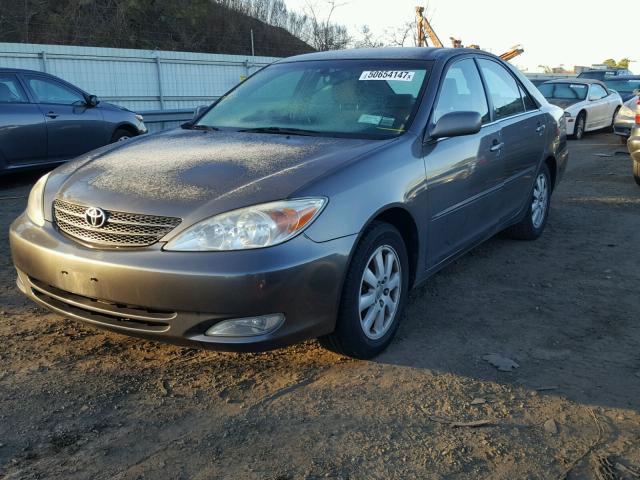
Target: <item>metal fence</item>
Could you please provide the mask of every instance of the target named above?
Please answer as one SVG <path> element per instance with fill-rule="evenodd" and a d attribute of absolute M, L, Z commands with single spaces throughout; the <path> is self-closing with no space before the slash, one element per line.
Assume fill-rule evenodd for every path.
<path fill-rule="evenodd" d="M 55 75 L 97 96 L 102 100 L 117 104 L 143 114 L 151 130 L 170 128 L 191 117 L 195 107 L 212 102 L 248 75 L 278 59 L 273 57 L 229 55 L 182 52 L 67 46 L 28 44 L 0 43 L 0 67 L 21 68 L 42 71 Z"/>

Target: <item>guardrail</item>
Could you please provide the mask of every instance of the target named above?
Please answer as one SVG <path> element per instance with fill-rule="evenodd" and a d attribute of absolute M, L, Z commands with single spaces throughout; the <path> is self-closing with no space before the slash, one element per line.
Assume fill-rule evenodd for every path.
<path fill-rule="evenodd" d="M 150 132 L 154 132 L 171 128 L 175 128 L 181 124 L 192 119 L 195 112 L 195 108 L 187 108 L 185 109 L 155 110 L 151 111 L 144 111 L 138 112 L 144 117 L 144 121 Z M 207 101 L 202 103 L 202 105 L 210 105 L 215 99 L 208 98 Z"/>

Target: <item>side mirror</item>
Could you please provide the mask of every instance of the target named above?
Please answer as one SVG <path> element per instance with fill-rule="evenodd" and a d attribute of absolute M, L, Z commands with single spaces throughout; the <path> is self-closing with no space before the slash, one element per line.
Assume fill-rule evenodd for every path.
<path fill-rule="evenodd" d="M 89 95 L 86 100 L 87 106 L 92 107 L 96 107 L 100 102 L 97 96 L 95 95 Z"/>
<path fill-rule="evenodd" d="M 194 112 L 193 119 L 194 120 L 198 118 L 208 107 L 208 105 L 201 105 L 197 107 L 196 107 Z"/>
<path fill-rule="evenodd" d="M 448 113 L 441 117 L 429 131 L 429 137 L 432 139 L 461 136 L 474 134 L 480 131 L 482 124 L 482 119 L 480 113 L 469 111 L 461 111 Z"/>

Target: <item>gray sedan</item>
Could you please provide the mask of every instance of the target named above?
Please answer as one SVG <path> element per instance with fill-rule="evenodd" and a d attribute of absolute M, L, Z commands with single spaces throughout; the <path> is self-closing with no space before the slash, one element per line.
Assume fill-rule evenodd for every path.
<path fill-rule="evenodd" d="M 0 174 L 7 171 L 63 162 L 101 146 L 133 137 L 147 132 L 141 116 L 124 108 L 102 102 L 96 97 L 55 76 L 36 71 L 0 68 Z"/>
<path fill-rule="evenodd" d="M 118 332 L 185 345 L 240 351 L 271 349 L 316 336 L 329 349 L 363 359 L 379 354 L 391 341 L 401 320 L 409 290 L 486 239 L 506 229 L 513 238 L 532 240 L 542 234 L 548 219 L 551 194 L 564 173 L 568 156 L 563 109 L 550 105 L 524 76 L 496 56 L 472 49 L 401 48 L 314 53 L 282 60 L 256 73 L 180 129 L 138 138 L 91 152 L 41 178 L 31 192 L 26 212 L 13 223 L 9 236 L 20 289 L 34 301 L 62 315 Z"/>

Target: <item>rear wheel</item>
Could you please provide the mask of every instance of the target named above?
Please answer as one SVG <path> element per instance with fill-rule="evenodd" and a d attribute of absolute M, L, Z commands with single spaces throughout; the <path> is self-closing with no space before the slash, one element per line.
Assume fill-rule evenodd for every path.
<path fill-rule="evenodd" d="M 615 111 L 614 111 L 612 119 L 611 124 L 608 128 L 608 131 L 613 132 L 614 130 L 615 119 L 619 112 L 621 107 L 619 106 L 617 107 L 616 107 Z"/>
<path fill-rule="evenodd" d="M 366 231 L 357 247 L 348 270 L 343 289 L 339 312 L 334 332 L 319 339 L 322 346 L 338 353 L 356 358 L 367 359 L 375 356 L 382 352 L 393 339 L 403 312 L 407 297 L 409 278 L 408 258 L 405 244 L 398 230 L 388 223 L 374 222 Z"/>
<path fill-rule="evenodd" d="M 512 238 L 524 240 L 536 240 L 542 233 L 546 225 L 550 205 L 551 191 L 552 187 L 550 177 L 550 173 L 547 165 L 544 163 L 536 178 L 530 199 L 529 207 L 525 216 L 520 222 L 507 229 L 507 232 Z"/>
<path fill-rule="evenodd" d="M 123 129 L 117 129 L 114 133 L 111 140 L 111 143 L 113 143 L 125 141 L 133 137 L 134 136 L 130 131 Z"/>
<path fill-rule="evenodd" d="M 583 138 L 585 131 L 586 119 L 586 115 L 581 111 L 576 120 L 573 137 L 577 140 L 581 140 Z"/>
<path fill-rule="evenodd" d="M 633 161 L 633 170 L 634 178 L 637 184 L 640 185 L 640 162 Z"/>

